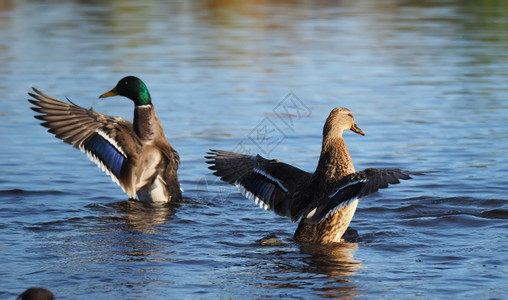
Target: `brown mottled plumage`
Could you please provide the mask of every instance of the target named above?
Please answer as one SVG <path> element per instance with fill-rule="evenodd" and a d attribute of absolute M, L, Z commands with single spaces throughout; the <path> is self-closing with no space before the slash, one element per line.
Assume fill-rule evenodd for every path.
<path fill-rule="evenodd" d="M 364 136 L 364 133 L 356 125 L 351 111 L 345 108 L 338 107 L 332 110 L 325 123 L 323 130 L 323 138 L 321 154 L 316 170 L 312 174 L 276 160 L 268 160 L 260 156 L 251 156 L 227 151 L 211 150 L 206 157 L 214 174 L 223 180 L 238 187 L 247 197 L 252 199 L 263 208 L 272 210 L 279 215 L 290 217 L 293 222 L 301 219 L 294 236 L 295 240 L 304 243 L 331 244 L 340 242 L 343 235 L 350 223 L 357 207 L 358 199 L 374 192 L 391 184 L 399 183 L 399 179 L 410 179 L 409 172 L 396 169 L 387 170 L 369 169 L 362 171 L 356 172 L 342 135 L 345 130 L 351 130 Z"/>
<path fill-rule="evenodd" d="M 309 223 L 302 219 L 298 225 L 294 235 L 295 240 L 304 243 L 330 244 L 339 242 L 344 233 L 347 229 L 355 212 L 359 200 L 354 200 L 352 203 L 346 206 L 342 206 L 334 213 L 324 220 L 318 223 Z"/>
<path fill-rule="evenodd" d="M 118 95 L 124 96 L 132 100 L 135 104 L 133 124 L 119 117 L 113 117 L 96 112 L 92 108 L 86 109 L 71 102 L 67 103 L 49 96 L 34 88 L 34 93 L 28 93 L 33 99 L 28 100 L 36 106 L 31 109 L 42 114 L 34 116 L 38 119 L 45 121 L 41 125 L 46 127 L 58 138 L 87 154 L 90 158 L 94 162 L 112 177 L 113 181 L 117 182 L 131 199 L 135 199 L 137 194 L 139 200 L 143 202 L 165 202 L 181 198 L 181 191 L 177 176 L 179 161 L 178 153 L 172 148 L 167 139 L 156 115 L 155 109 L 151 103 L 151 99 L 145 84 L 138 78 L 131 76 L 121 79 L 113 90 L 101 95 L 102 98 Z"/>

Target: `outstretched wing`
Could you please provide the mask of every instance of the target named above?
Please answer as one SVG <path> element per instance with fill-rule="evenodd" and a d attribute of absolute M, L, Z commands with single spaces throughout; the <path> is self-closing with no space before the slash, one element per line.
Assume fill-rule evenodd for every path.
<path fill-rule="evenodd" d="M 130 169 L 131 165 L 135 165 L 141 145 L 132 127 L 132 123 L 118 117 L 112 117 L 98 113 L 91 109 L 86 109 L 71 102 L 67 103 L 49 96 L 33 88 L 34 93 L 29 93 L 32 99 L 27 100 L 36 106 L 30 108 L 39 114 L 34 117 L 45 122 L 40 125 L 49 128 L 49 132 L 60 139 L 87 154 L 89 158 L 108 174 L 112 177 L 113 181 L 117 182 L 131 198 L 135 198 L 136 191 L 133 182 L 132 173 Z"/>
<path fill-rule="evenodd" d="M 259 155 L 255 156 L 246 155 L 227 151 L 217 150 L 210 150 L 207 157 L 207 164 L 211 164 L 210 169 L 215 171 L 213 174 L 219 177 L 224 181 L 230 184 L 236 185 L 246 197 L 252 199 L 263 208 L 267 210 L 271 209 L 279 215 L 284 216 L 291 217 L 291 196 L 300 184 L 306 183 L 310 180 L 311 174 L 277 160 L 267 160 Z"/>
<path fill-rule="evenodd" d="M 397 169 L 376 169 L 371 168 L 353 173 L 346 176 L 337 182 L 337 189 L 326 198 L 308 208 L 305 216 L 310 223 L 317 223 L 322 221 L 342 207 L 347 205 L 351 202 L 373 193 L 392 184 L 396 184 L 403 180 L 411 179 L 410 172 Z"/>

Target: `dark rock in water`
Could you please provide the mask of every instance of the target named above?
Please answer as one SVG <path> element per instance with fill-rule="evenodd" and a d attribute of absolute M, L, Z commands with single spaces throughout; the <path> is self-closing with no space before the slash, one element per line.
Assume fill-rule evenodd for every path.
<path fill-rule="evenodd" d="M 355 243 L 359 241 L 359 235 L 356 229 L 354 229 L 350 227 L 349 226 L 342 237 L 344 240 L 345 241 L 351 243 Z"/>

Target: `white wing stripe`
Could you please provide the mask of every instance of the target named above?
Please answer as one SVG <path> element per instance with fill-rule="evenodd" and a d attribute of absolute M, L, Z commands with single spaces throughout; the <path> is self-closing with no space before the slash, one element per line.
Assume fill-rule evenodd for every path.
<path fill-rule="evenodd" d="M 353 185 L 358 183 L 365 182 L 368 180 L 364 178 L 364 179 L 357 180 L 349 183 L 343 186 L 338 189 L 333 193 L 330 196 L 329 194 L 329 198 L 332 198 L 336 196 L 339 192 Z"/>
<path fill-rule="evenodd" d="M 268 210 L 270 209 L 270 205 L 264 202 L 263 200 L 256 196 L 254 194 L 247 190 L 245 188 L 242 184 L 237 181 L 234 184 L 246 198 L 247 198 L 254 201 L 256 205 L 257 205 L 261 208 Z"/>
<path fill-rule="evenodd" d="M 120 145 L 113 139 L 110 137 L 103 131 L 99 129 L 96 129 L 97 134 L 98 134 L 102 137 L 112 145 L 126 158 L 127 158 L 127 156 Z"/>
<path fill-rule="evenodd" d="M 253 171 L 254 172 L 259 174 L 274 182 L 276 182 L 279 187 L 285 192 L 288 192 L 288 189 L 276 178 L 275 178 L 269 174 L 260 169 L 256 168 L 254 168 Z"/>
<path fill-rule="evenodd" d="M 355 197 L 350 199 L 349 199 L 341 203 L 327 213 L 320 221 L 320 222 L 325 220 L 330 216 L 334 214 L 339 210 L 344 207 L 347 207 L 354 202 L 359 200 L 359 198 Z"/>
<path fill-rule="evenodd" d="M 111 176 L 113 182 L 117 183 L 124 191 L 125 192 L 126 192 L 122 185 L 120 183 L 118 179 L 113 173 L 109 171 L 106 165 L 101 161 L 92 153 L 81 147 L 80 146 L 80 150 L 86 154 L 92 162 L 94 162 L 97 166 L 101 168 L 102 171 Z"/>
<path fill-rule="evenodd" d="M 112 181 L 116 183 L 127 193 L 123 186 L 120 183 L 118 179 L 108 168 L 95 154 L 88 150 L 84 148 L 83 143 L 83 142 L 79 145 L 79 149 L 88 156 L 89 159 L 99 167 L 100 167 L 102 171 L 111 176 Z M 126 154 L 116 141 L 111 138 L 103 131 L 99 129 L 94 130 L 102 137 L 107 141 L 114 147 L 126 158 L 127 158 Z"/>

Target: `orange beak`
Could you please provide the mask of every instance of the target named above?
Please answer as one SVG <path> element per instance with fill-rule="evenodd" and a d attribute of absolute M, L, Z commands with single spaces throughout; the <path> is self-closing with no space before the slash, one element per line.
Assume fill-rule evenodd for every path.
<path fill-rule="evenodd" d="M 98 97 L 100 98 L 104 98 L 113 96 L 117 96 L 118 94 L 117 90 L 115 89 L 117 88 L 113 88 L 112 90 L 103 94 Z"/>
<path fill-rule="evenodd" d="M 363 135 L 365 135 L 365 134 L 361 129 L 356 126 L 356 124 L 353 124 L 351 128 L 349 129 L 356 133 Z"/>

